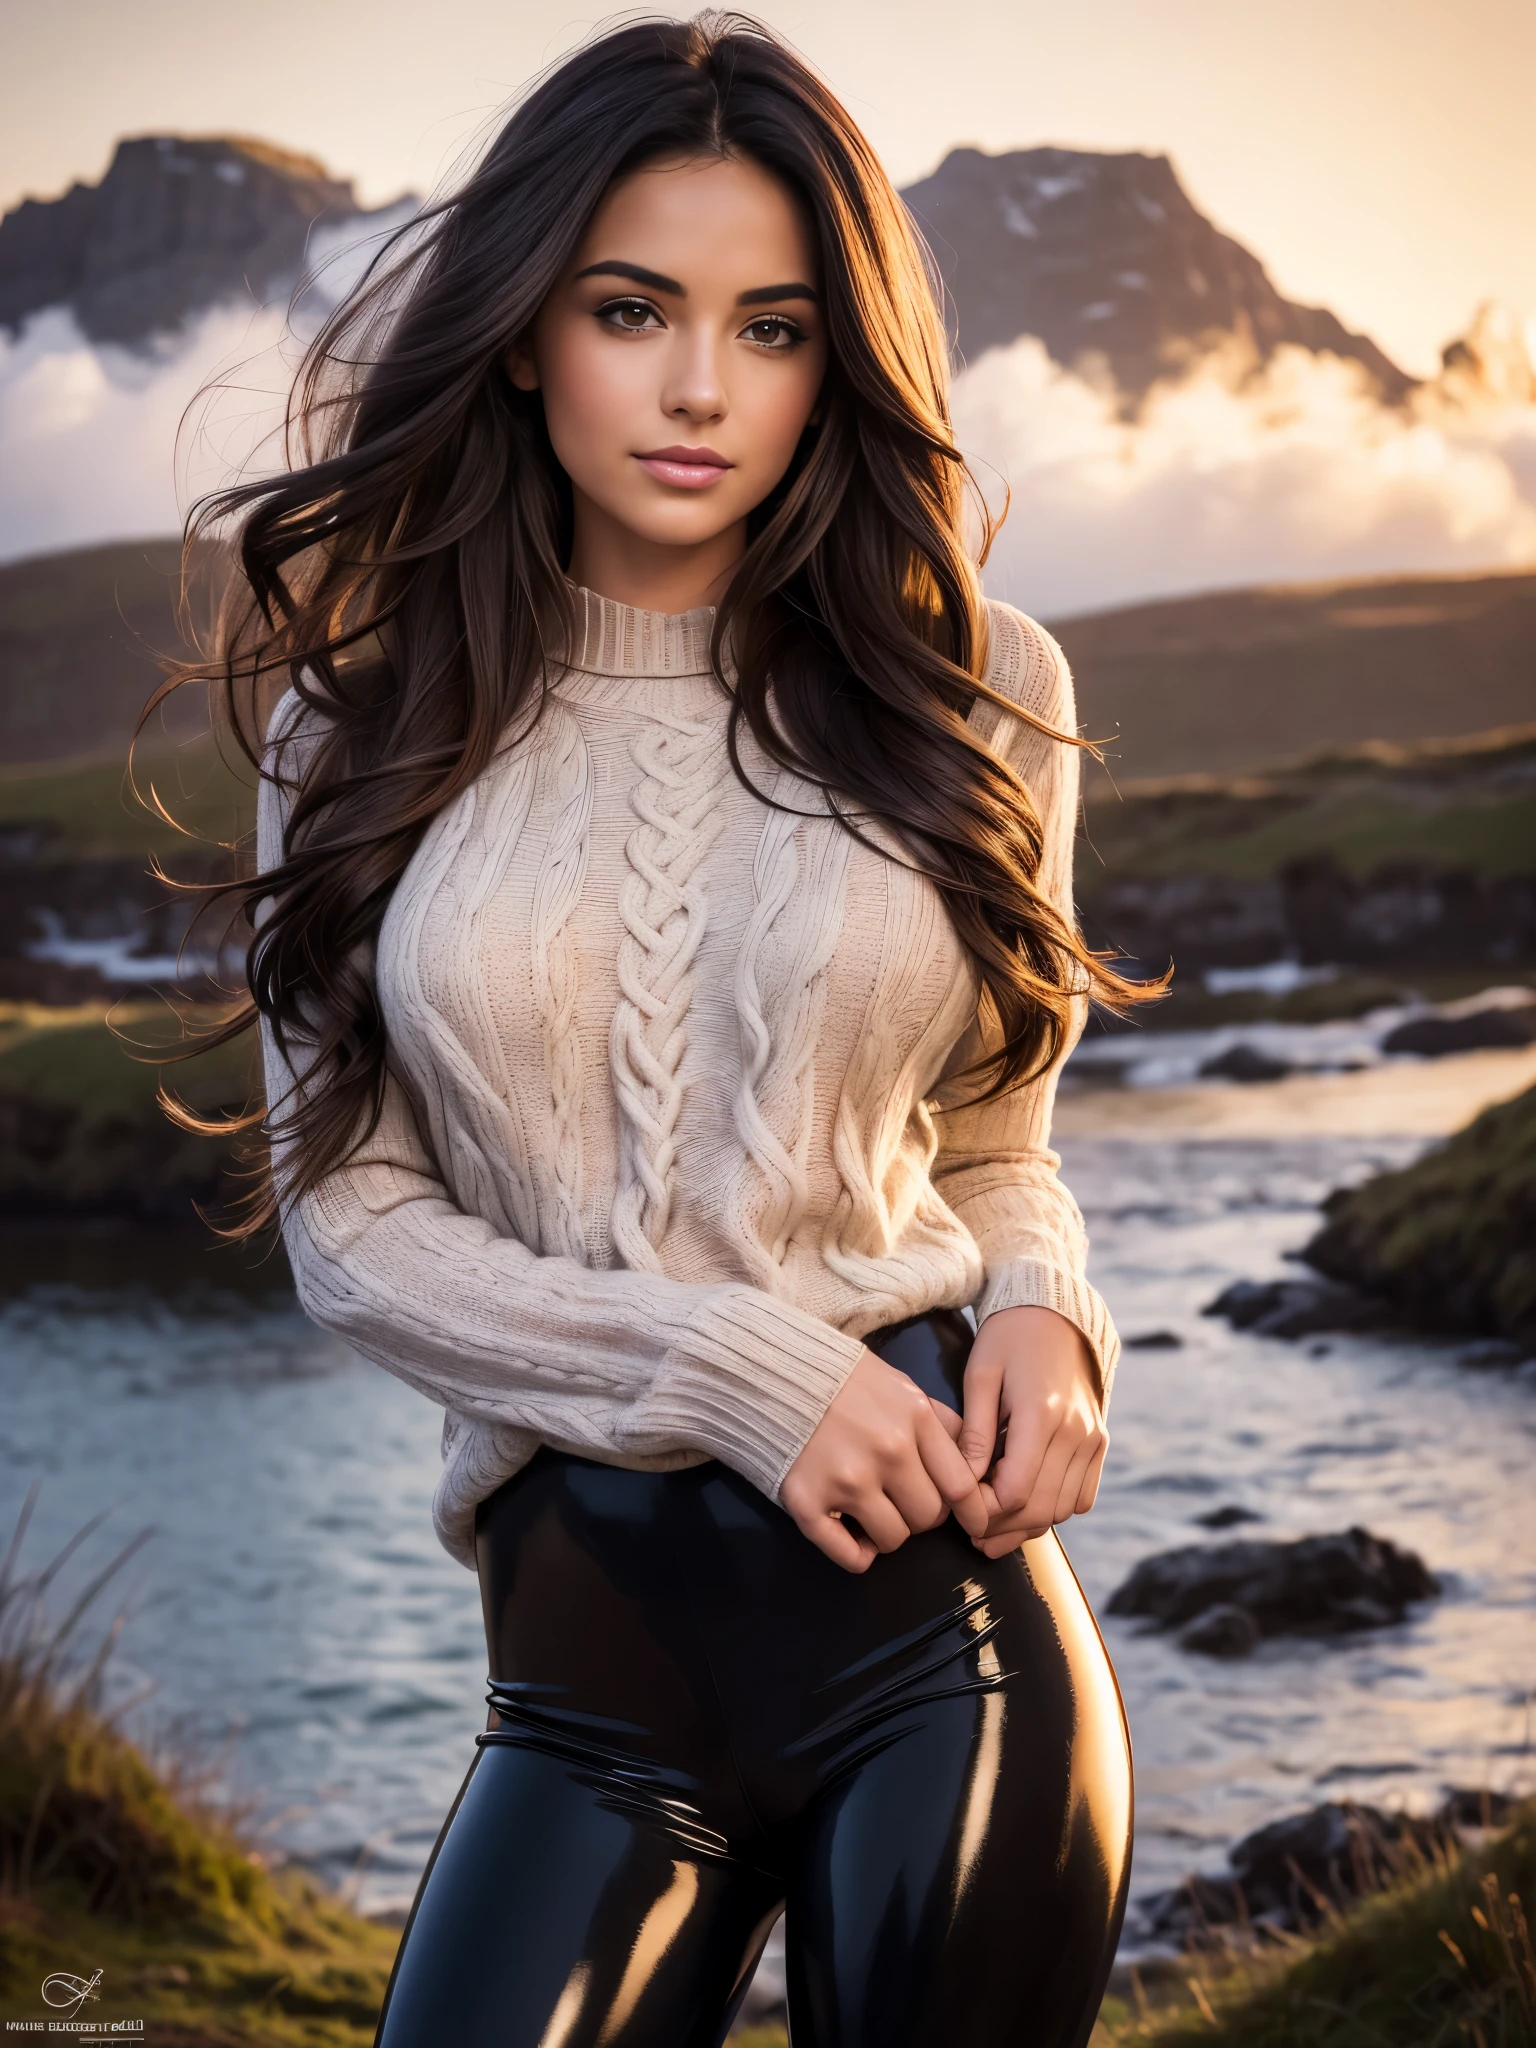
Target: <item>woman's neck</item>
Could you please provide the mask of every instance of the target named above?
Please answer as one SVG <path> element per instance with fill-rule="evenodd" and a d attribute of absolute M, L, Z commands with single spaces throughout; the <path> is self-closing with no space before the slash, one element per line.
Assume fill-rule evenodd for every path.
<path fill-rule="evenodd" d="M 577 491 L 573 548 L 566 574 L 572 582 L 624 605 L 675 615 L 718 603 L 747 546 L 745 520 L 704 542 L 683 546 L 652 539 L 620 524 Z"/>

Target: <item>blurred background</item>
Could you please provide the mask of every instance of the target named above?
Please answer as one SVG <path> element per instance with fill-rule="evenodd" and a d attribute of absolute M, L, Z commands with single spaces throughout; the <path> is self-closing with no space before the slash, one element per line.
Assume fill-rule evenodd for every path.
<path fill-rule="evenodd" d="M 1011 498 L 986 585 L 1051 625 L 1073 664 L 1090 763 L 1076 870 L 1084 929 L 1174 988 L 1133 1030 L 1095 1018 L 1063 1080 L 1055 1134 L 1126 1344 L 1101 1504 L 1062 1535 L 1105 1623 L 1138 1749 L 1134 1903 L 1106 2027 L 1135 2026 L 1249 1941 L 1254 1913 L 1300 1940 L 1358 1892 L 1396 1883 L 1425 1840 L 1481 1840 L 1532 1786 L 1532 1441 L 1536 1412 L 1536 66 L 1536 14 L 1524 0 L 1286 0 L 973 4 L 838 0 L 757 10 L 821 69 L 871 136 L 930 244 L 950 295 L 956 429 L 991 502 Z M 431 1536 L 437 1411 L 303 1322 L 275 1258 L 215 1252 L 196 1210 L 236 1189 L 229 1148 L 177 1131 L 116 1034 L 163 1042 L 222 970 L 154 865 L 192 882 L 224 874 L 251 798 L 183 718 L 146 734 L 141 772 L 200 841 L 137 806 L 123 783 L 127 739 L 175 636 L 177 529 L 191 499 L 242 466 L 280 459 L 273 432 L 301 345 L 386 233 L 473 161 L 513 94 L 596 25 L 546 4 L 229 3 L 64 1 L 8 21 L 0 170 L 0 1452 L 28 1555 L 66 1546 L 89 1516 L 134 1539 L 129 1600 L 100 1696 L 164 1762 L 218 1750 L 209 1812 L 239 1813 L 266 1866 L 309 1873 L 391 1941 L 484 1720 L 477 1588 Z M 123 1952 L 141 2008 L 187 2015 L 208 1988 Z M 250 1063 L 230 1051 L 181 1084 L 205 1108 L 244 1104 Z M 748 2013 L 771 2030 L 783 1981 L 776 1942 Z M 309 2039 L 274 1992 L 251 2039 Z M 5 2010 L 33 2013 L 41 1921 Z M 324 2036 L 369 2039 L 368 1994 Z"/>

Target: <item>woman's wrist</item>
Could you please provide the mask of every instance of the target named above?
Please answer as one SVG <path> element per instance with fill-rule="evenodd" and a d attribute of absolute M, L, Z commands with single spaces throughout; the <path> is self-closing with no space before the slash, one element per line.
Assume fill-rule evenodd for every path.
<path fill-rule="evenodd" d="M 1091 1340 L 1080 1324 L 1060 1311 L 1042 1304 L 1017 1304 L 992 1310 L 978 1325 L 978 1335 L 991 1324 L 998 1323 L 1003 1334 L 1027 1348 L 1032 1344 L 1032 1332 L 1043 1334 L 1048 1343 L 1058 1336 L 1057 1326 L 1064 1326 L 1075 1338 L 1086 1383 L 1102 1410 L 1104 1398 L 1103 1376 L 1098 1356 Z"/>

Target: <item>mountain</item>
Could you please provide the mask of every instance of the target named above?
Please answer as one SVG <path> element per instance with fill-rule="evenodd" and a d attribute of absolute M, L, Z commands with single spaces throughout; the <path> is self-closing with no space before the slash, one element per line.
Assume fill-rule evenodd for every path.
<path fill-rule="evenodd" d="M 251 138 L 147 136 L 120 141 L 105 177 L 95 186 L 77 183 L 56 200 L 25 200 L 0 221 L 0 326 L 17 331 L 30 314 L 54 306 L 67 306 L 89 340 L 134 345 L 181 325 L 188 317 L 224 299 L 286 291 L 301 275 L 312 230 L 364 217 L 349 182 L 332 178 L 318 161 Z"/>
<path fill-rule="evenodd" d="M 1479 306 L 1467 334 L 1451 342 L 1442 351 L 1442 366 L 1433 386 L 1439 399 L 1464 411 L 1512 405 L 1523 406 L 1536 403 L 1536 322 L 1527 323 L 1512 309 L 1491 300 Z"/>
<path fill-rule="evenodd" d="M 967 359 L 1031 333 L 1066 367 L 1099 357 L 1125 393 L 1139 396 L 1161 374 L 1213 340 L 1239 336 L 1263 359 L 1284 341 L 1361 361 L 1386 397 L 1399 399 L 1413 383 L 1370 339 L 1350 332 L 1330 312 L 1293 304 L 1278 293 L 1257 258 L 1198 212 L 1167 157 L 1043 147 L 994 156 L 963 147 L 902 194 L 932 245 L 952 301 L 959 346 Z M 287 291 L 302 275 L 313 232 L 381 218 L 358 207 L 350 182 L 331 177 L 320 162 L 247 137 L 188 138 L 162 135 L 124 139 L 100 185 L 78 183 L 54 201 L 27 200 L 0 221 L 0 326 L 15 330 L 35 311 L 66 305 L 90 340 L 139 345 L 223 299 Z"/>
<path fill-rule="evenodd" d="M 1210 341 L 1234 335 L 1248 342 L 1262 362 L 1283 342 L 1351 358 L 1363 364 L 1386 399 L 1399 400 L 1414 384 L 1370 339 L 1348 331 L 1330 311 L 1296 305 L 1278 293 L 1258 258 L 1207 220 L 1192 203 L 1167 156 L 1040 147 L 993 156 L 970 147 L 953 150 L 934 173 L 901 193 L 928 239 L 957 311 L 958 344 L 967 360 L 1026 335 L 1038 336 L 1054 360 L 1069 368 L 1099 356 L 1123 392 L 1136 395 Z"/>

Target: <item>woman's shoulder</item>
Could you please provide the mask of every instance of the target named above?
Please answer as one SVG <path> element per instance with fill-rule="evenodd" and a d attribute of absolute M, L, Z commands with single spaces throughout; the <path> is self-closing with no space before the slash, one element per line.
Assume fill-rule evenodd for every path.
<path fill-rule="evenodd" d="M 986 656 L 981 679 L 1028 715 L 1028 729 L 1039 732 L 1035 720 L 1058 731 L 1076 733 L 1074 693 L 1070 669 L 1064 652 L 1052 634 L 1035 619 L 1002 599 L 985 598 Z M 990 744 L 999 738 L 1014 737 L 1023 721 L 1011 720 L 1006 712 L 985 699 L 977 699 L 969 720 Z M 1006 726 L 1014 731 L 1005 736 L 1000 729 Z"/>
<path fill-rule="evenodd" d="M 267 718 L 264 735 L 264 750 L 269 768 L 283 779 L 291 779 L 300 771 L 331 721 L 319 694 L 318 681 L 307 668 L 303 671 L 304 689 L 292 684 L 278 697 Z"/>

